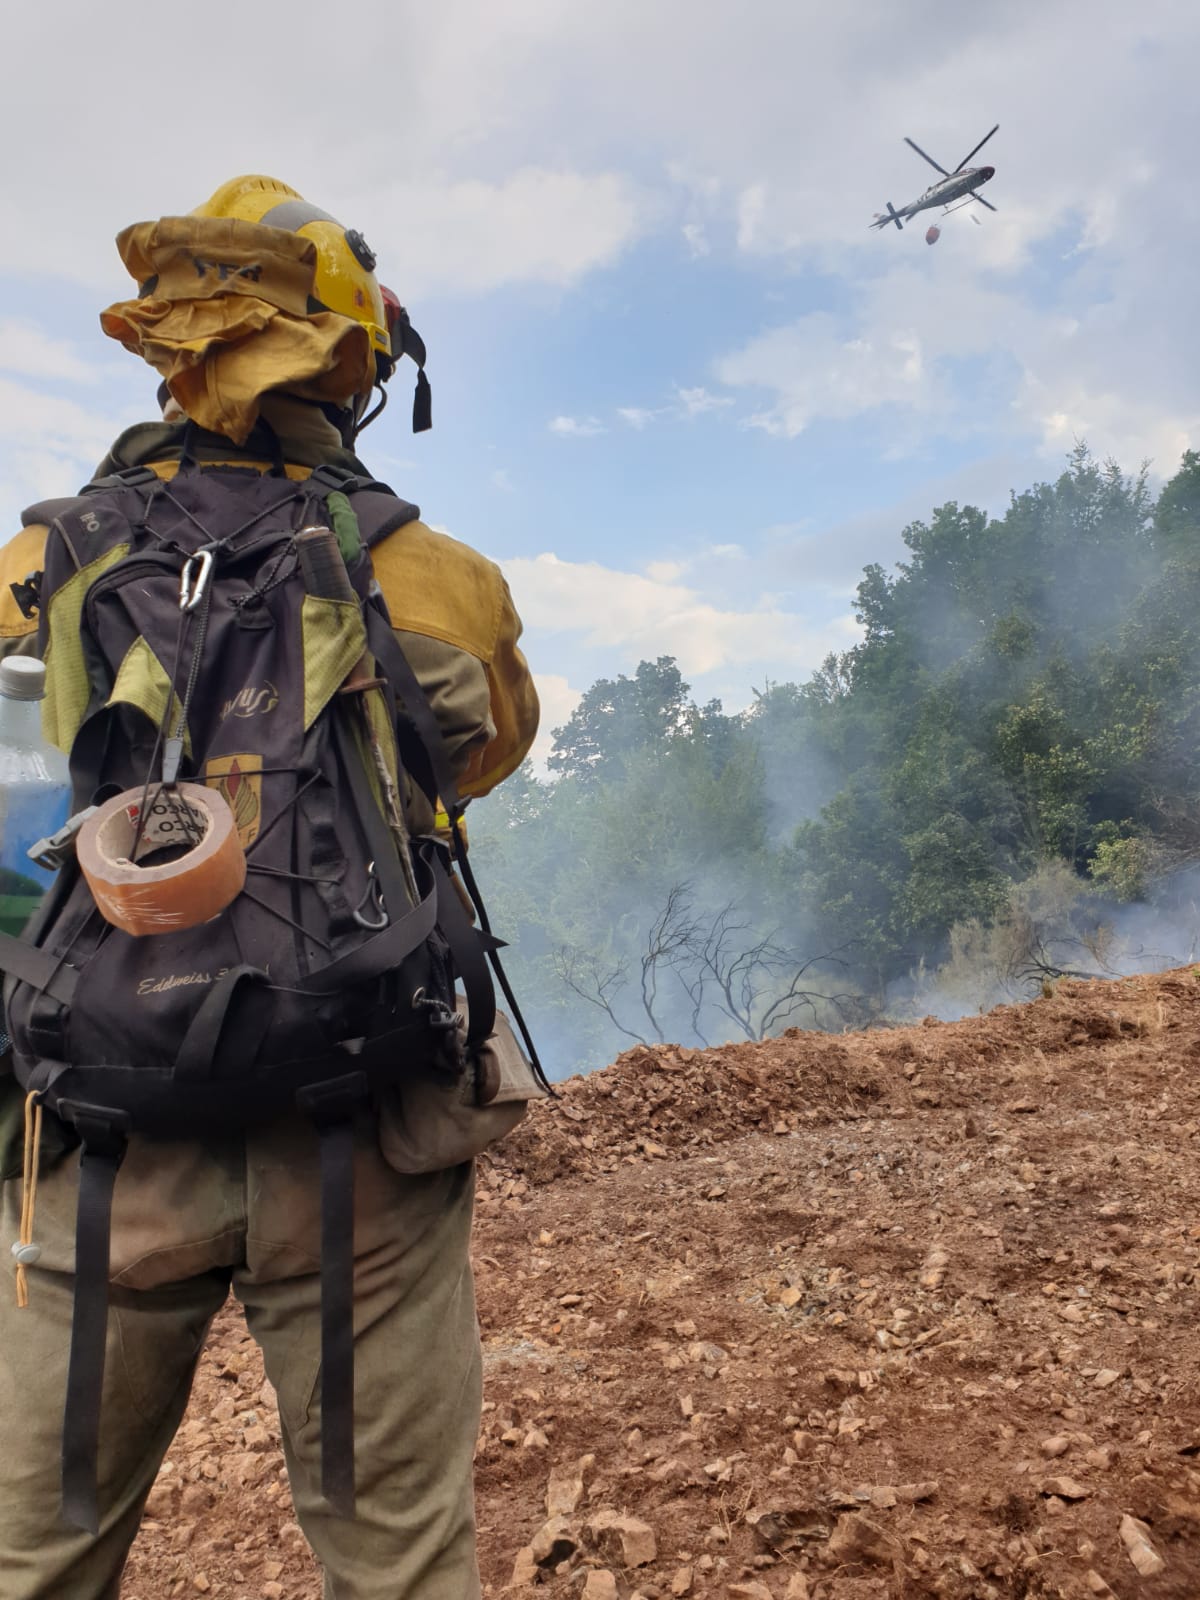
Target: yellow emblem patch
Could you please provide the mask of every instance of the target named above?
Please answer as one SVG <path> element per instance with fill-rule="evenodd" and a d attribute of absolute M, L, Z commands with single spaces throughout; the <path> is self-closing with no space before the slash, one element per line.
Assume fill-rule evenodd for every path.
<path fill-rule="evenodd" d="M 230 807 L 243 848 L 247 850 L 259 834 L 261 823 L 262 789 L 262 755 L 253 753 L 241 753 L 209 760 L 205 770 L 205 783 L 216 790 Z"/>

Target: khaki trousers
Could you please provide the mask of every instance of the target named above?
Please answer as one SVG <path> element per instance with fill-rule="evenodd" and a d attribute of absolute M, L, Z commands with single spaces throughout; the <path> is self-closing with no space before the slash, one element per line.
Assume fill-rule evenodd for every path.
<path fill-rule="evenodd" d="M 66 1526 L 59 1517 L 61 1428 L 70 1330 L 78 1158 L 70 1155 L 41 1176 L 33 1232 L 44 1253 L 29 1275 L 29 1306 L 18 1311 L 10 1272 L 0 1282 L 0 1600 L 114 1600 L 147 1494 L 181 1420 L 207 1328 L 233 1285 L 278 1396 L 284 1450 L 298 1520 L 325 1569 L 325 1600 L 477 1600 L 472 1463 L 479 1422 L 481 1362 L 468 1250 L 474 1178 L 471 1164 L 423 1176 L 400 1176 L 382 1159 L 375 1123 L 366 1117 L 356 1131 L 355 1314 L 357 1517 L 337 1518 L 320 1496 L 318 1155 L 313 1130 L 297 1120 L 257 1136 L 193 1144 L 132 1142 L 115 1187 L 109 1321 L 99 1468 L 101 1527 L 96 1539 Z M 20 1182 L 3 1184 L 3 1256 L 7 1263 L 19 1224 Z"/>

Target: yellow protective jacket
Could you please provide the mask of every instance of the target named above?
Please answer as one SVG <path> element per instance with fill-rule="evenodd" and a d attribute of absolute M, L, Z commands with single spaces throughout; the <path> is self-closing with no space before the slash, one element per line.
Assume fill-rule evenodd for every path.
<path fill-rule="evenodd" d="M 506 581 L 496 565 L 467 546 L 419 521 L 409 522 L 374 547 L 371 558 L 400 642 L 435 711 L 463 797 L 481 797 L 514 771 L 527 754 L 538 728 L 538 703 L 528 666 L 517 643 L 522 629 Z M 316 466 L 329 462 L 364 474 L 368 470 L 343 446 L 336 431 L 316 406 L 283 396 L 264 396 L 262 411 L 281 443 L 288 476 L 303 480 Z M 46 528 L 36 524 L 26 527 L 0 551 L 0 655 L 36 649 L 36 622 L 23 616 L 9 587 L 41 568 Z M 175 474 L 182 446 L 184 426 L 147 422 L 120 436 L 95 476 L 144 465 L 166 480 Z M 216 435 L 193 436 L 192 453 L 199 463 L 271 466 L 255 448 L 254 436 L 243 449 Z M 434 822 L 418 789 L 410 798 L 412 830 L 429 832 Z"/>

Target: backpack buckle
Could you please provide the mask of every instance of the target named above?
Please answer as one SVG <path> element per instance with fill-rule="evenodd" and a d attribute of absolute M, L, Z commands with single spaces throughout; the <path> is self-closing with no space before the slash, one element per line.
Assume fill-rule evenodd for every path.
<path fill-rule="evenodd" d="M 213 565 L 212 549 L 206 548 L 188 557 L 181 571 L 179 608 L 181 612 L 189 612 L 195 609 L 205 595 L 210 582 Z"/>
<path fill-rule="evenodd" d="M 120 1163 L 124 1155 L 132 1120 L 127 1112 L 114 1108 L 99 1106 L 85 1102 L 61 1099 L 56 1109 L 59 1115 L 74 1126 L 81 1139 L 86 1154 Z"/>
<path fill-rule="evenodd" d="M 27 852 L 29 859 L 47 871 L 58 871 L 74 856 L 77 836 L 83 824 L 96 810 L 96 806 L 91 806 L 73 815 L 57 832 L 37 841 Z"/>
<path fill-rule="evenodd" d="M 299 1109 L 307 1113 L 319 1129 L 347 1119 L 358 1106 L 366 1101 L 369 1095 L 369 1083 L 365 1072 L 355 1071 L 337 1078 L 311 1085 L 298 1091 L 296 1101 Z"/>
<path fill-rule="evenodd" d="M 31 621 L 40 606 L 40 586 L 43 576 L 41 571 L 30 572 L 21 583 L 13 583 L 9 586 L 18 607 L 24 617 Z"/>

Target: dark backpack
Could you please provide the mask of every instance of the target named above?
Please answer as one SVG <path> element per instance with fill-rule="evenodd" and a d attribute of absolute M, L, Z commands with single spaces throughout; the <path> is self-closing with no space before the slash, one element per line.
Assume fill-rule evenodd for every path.
<path fill-rule="evenodd" d="M 414 782 L 458 819 L 459 802 L 434 716 L 397 642 L 370 565 L 369 547 L 419 514 L 383 485 L 328 467 L 297 484 L 281 474 L 185 464 L 169 483 L 140 468 L 91 484 L 79 497 L 30 509 L 25 521 L 49 524 L 43 572 L 36 585 L 40 649 L 47 666 L 46 719 L 69 754 L 76 812 L 133 789 L 132 821 L 166 811 L 190 835 L 177 783 L 203 783 L 229 805 L 246 858 L 246 885 L 224 912 L 200 926 L 135 937 L 106 921 L 70 852 L 24 939 L 0 941 L 5 1011 L 15 1074 L 28 1093 L 74 1129 L 81 1143 L 75 1302 L 64 1431 L 63 1504 L 68 1520 L 93 1531 L 113 1185 L 130 1133 L 178 1139 L 258 1125 L 300 1107 L 320 1132 L 322 1203 L 322 1473 L 324 1494 L 343 1515 L 353 1513 L 352 1118 L 375 1093 L 417 1071 L 458 1078 L 494 1025 L 495 1001 L 486 960 L 498 942 L 472 926 L 452 886 L 446 852 L 436 840 L 405 837 L 404 787 Z M 456 980 L 469 1000 L 465 1034 L 455 1010 Z"/>

